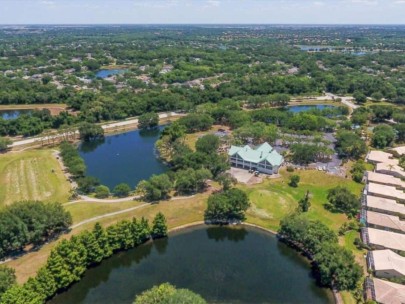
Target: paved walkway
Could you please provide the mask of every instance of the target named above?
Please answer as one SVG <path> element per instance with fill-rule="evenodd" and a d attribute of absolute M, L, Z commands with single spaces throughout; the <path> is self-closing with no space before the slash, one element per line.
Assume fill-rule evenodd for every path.
<path fill-rule="evenodd" d="M 45 136 L 41 137 L 35 137 L 29 138 L 22 140 L 13 142 L 9 147 L 12 148 L 37 143 L 48 140 L 49 136 Z M 138 124 L 138 119 L 129 119 L 131 120 L 127 120 L 114 123 L 110 123 L 102 125 L 103 130 L 118 128 L 119 127 L 124 127 L 126 126 Z M 173 112 L 169 112 L 171 113 L 163 113 L 159 114 L 159 118 L 161 119 L 171 117 L 180 116 L 181 114 Z M 62 137 L 65 135 L 61 134 L 55 134 L 54 136 L 53 134 L 53 139 L 57 139 Z M 76 129 L 75 134 L 79 134 L 79 133 Z"/>

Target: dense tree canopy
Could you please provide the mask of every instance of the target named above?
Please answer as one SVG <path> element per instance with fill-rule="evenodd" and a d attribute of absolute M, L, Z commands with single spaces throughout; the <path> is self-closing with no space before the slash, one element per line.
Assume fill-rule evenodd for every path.
<path fill-rule="evenodd" d="M 168 283 L 165 283 L 158 286 L 154 286 L 154 287 L 144 292 L 136 297 L 134 304 L 206 304 L 207 302 L 200 296 L 187 289 L 177 289 L 173 286 Z"/>
<path fill-rule="evenodd" d="M 360 201 L 358 197 L 351 192 L 348 188 L 342 186 L 338 186 L 334 188 L 328 190 L 328 200 L 329 204 L 325 206 L 331 210 L 335 212 L 339 212 L 347 214 L 350 217 L 354 217 L 358 213 L 360 206 Z"/>
<path fill-rule="evenodd" d="M 367 152 L 367 147 L 364 141 L 359 136 L 352 132 L 343 130 L 338 132 L 336 138 L 337 140 L 335 148 L 341 158 L 349 158 L 358 159 Z"/>
<path fill-rule="evenodd" d="M 372 143 L 372 145 L 376 148 L 382 149 L 389 146 L 390 146 L 394 143 L 396 136 L 396 134 L 394 130 L 391 126 L 384 124 L 376 126 L 373 130 Z"/>
<path fill-rule="evenodd" d="M 159 116 L 157 113 L 151 112 L 149 113 L 145 113 L 139 116 L 138 121 L 138 128 L 142 130 L 147 129 L 149 129 L 157 127 L 159 123 Z"/>
<path fill-rule="evenodd" d="M 0 213 L 0 258 L 4 257 L 14 252 L 22 249 L 29 244 L 39 245 L 63 231 L 67 229 L 72 224 L 72 219 L 70 213 L 64 210 L 62 206 L 58 203 L 45 203 L 38 201 L 21 201 L 13 204 L 3 209 Z"/>
<path fill-rule="evenodd" d="M 223 192 L 212 194 L 208 199 L 208 204 L 207 208 L 205 212 L 205 219 L 212 222 L 217 223 L 226 223 L 234 221 L 245 221 L 245 211 L 249 208 L 250 204 L 246 193 L 241 190 L 234 188 Z"/>

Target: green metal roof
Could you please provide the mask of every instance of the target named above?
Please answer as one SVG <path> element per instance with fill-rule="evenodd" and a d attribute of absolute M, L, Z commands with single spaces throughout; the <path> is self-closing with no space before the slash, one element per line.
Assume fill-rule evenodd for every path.
<path fill-rule="evenodd" d="M 231 147 L 228 153 L 229 156 L 233 156 L 236 154 L 240 156 L 243 160 L 255 163 L 259 163 L 265 161 L 265 160 L 273 166 L 280 166 L 284 161 L 283 157 L 266 142 L 263 144 L 253 149 L 249 146 L 239 147 L 241 146 L 231 146 Z"/>

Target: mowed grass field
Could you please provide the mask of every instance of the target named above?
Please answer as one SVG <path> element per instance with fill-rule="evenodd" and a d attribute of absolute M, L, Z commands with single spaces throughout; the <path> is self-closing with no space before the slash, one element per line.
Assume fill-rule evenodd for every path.
<path fill-rule="evenodd" d="M 52 155 L 53 151 L 49 149 L 42 149 L 38 150 L 31 150 L 20 152 L 12 152 L 5 154 L 0 154 L 0 207 L 11 204 L 16 201 L 27 200 L 57 201 L 63 203 L 67 201 L 69 196 L 70 185 L 64 175 L 56 158 Z"/>
<path fill-rule="evenodd" d="M 281 170 L 281 178 L 275 179 L 266 179 L 262 184 L 250 185 L 242 185 L 239 187 L 247 192 L 251 201 L 252 206 L 247 214 L 248 222 L 262 226 L 271 230 L 277 230 L 281 219 L 286 215 L 293 212 L 297 208 L 299 200 L 305 196 L 308 190 L 310 195 L 311 207 L 308 216 L 313 219 L 319 220 L 334 230 L 337 231 L 342 224 L 347 221 L 347 217 L 343 214 L 331 213 L 324 208 L 327 198 L 328 189 L 335 187 L 339 185 L 348 187 L 354 193 L 359 196 L 363 186 L 350 180 L 313 170 L 302 170 L 291 173 Z M 295 188 L 289 186 L 288 184 L 291 174 L 295 174 L 300 176 L 299 186 Z"/>

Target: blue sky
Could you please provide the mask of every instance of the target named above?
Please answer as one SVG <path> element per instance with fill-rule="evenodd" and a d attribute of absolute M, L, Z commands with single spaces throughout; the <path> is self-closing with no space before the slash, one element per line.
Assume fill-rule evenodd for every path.
<path fill-rule="evenodd" d="M 48 24 L 78 24 L 111 23 L 152 24 L 161 23 L 224 23 L 311 24 L 405 24 L 405 0 L 0 0 L 0 24 L 31 24 L 35 23 Z"/>

